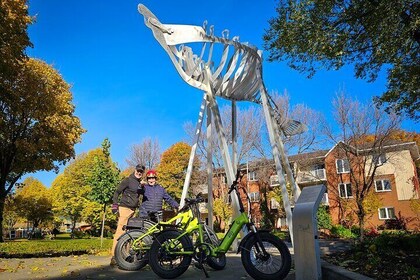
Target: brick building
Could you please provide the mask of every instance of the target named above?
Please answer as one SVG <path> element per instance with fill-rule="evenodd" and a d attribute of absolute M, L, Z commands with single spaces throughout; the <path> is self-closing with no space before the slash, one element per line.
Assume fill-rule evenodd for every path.
<path fill-rule="evenodd" d="M 415 142 L 403 143 L 395 142 L 381 147 L 380 153 L 366 145 L 350 155 L 344 151 L 350 147 L 340 143 L 328 150 L 324 150 L 292 156 L 289 159 L 296 181 L 300 189 L 310 186 L 322 184 L 328 186 L 322 204 L 328 205 L 333 224 L 357 225 L 356 208 L 357 192 L 372 181 L 368 199 L 365 200 L 371 212 L 365 217 L 365 228 L 382 226 L 386 220 L 402 217 L 406 220 L 408 229 L 417 231 L 420 227 L 420 218 L 419 179 L 416 165 L 420 163 L 419 149 Z M 242 185 L 248 192 L 251 201 L 248 205 L 244 195 L 243 200 L 246 209 L 250 211 L 254 222 L 259 225 L 262 217 L 261 212 L 261 201 L 264 194 L 263 188 L 271 190 L 279 185 L 277 177 L 274 173 L 274 166 L 272 162 L 266 161 L 262 164 L 250 164 L 249 168 L 244 165 L 240 168 L 248 173 L 243 179 Z M 281 204 L 271 197 L 268 203 L 269 208 L 276 217 L 276 228 L 284 227 L 286 223 Z M 222 189 L 226 189 L 226 179 L 222 172 L 215 177 L 214 186 L 214 196 L 219 197 L 223 193 Z M 263 176 L 258 173 L 261 168 L 270 169 L 272 173 L 262 172 Z M 368 175 L 372 173 L 371 167 L 375 169 L 373 178 Z"/>

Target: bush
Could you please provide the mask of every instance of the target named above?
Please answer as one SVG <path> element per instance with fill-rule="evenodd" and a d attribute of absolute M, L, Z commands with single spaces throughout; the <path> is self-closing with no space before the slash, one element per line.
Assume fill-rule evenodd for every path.
<path fill-rule="evenodd" d="M 400 230 L 407 231 L 407 223 L 408 223 L 413 220 L 412 219 L 403 217 L 401 214 L 401 212 L 399 212 L 397 217 L 393 219 L 391 219 L 385 220 L 384 224 L 378 227 L 378 229 L 383 230 Z"/>
<path fill-rule="evenodd" d="M 320 206 L 318 209 L 317 214 L 317 218 L 318 228 L 323 229 L 329 229 L 329 231 L 332 227 L 332 222 L 331 217 L 327 208 L 327 206 Z"/>
<path fill-rule="evenodd" d="M 108 252 L 112 245 L 112 239 L 104 239 L 103 247 L 101 248 L 101 242 L 99 238 L 91 239 L 73 239 L 61 237 L 60 239 L 48 240 L 15 241 L 10 242 L 0 243 L 0 257 L 4 258 L 19 257 L 34 257 L 57 256 L 89 254 L 95 254 L 101 252 Z"/>
<path fill-rule="evenodd" d="M 375 245 L 379 248 L 388 248 L 392 250 L 416 251 L 420 251 L 420 234 L 409 234 L 405 232 L 401 231 L 395 231 L 391 232 L 384 232 L 376 238 L 374 240 Z"/>
<path fill-rule="evenodd" d="M 357 237 L 350 229 L 343 227 L 345 226 L 339 225 L 333 225 L 331 229 L 331 234 L 337 237 L 344 238 L 355 238 Z"/>
<path fill-rule="evenodd" d="M 290 236 L 288 231 L 283 231 L 276 230 L 272 231 L 272 234 L 276 236 L 282 240 L 285 241 L 290 241 Z"/>

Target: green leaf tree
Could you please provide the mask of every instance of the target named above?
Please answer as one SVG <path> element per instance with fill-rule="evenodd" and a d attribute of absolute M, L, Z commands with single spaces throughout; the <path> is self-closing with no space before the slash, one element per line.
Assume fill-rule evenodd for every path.
<path fill-rule="evenodd" d="M 179 199 L 181 197 L 182 189 L 184 182 L 188 165 L 191 150 L 191 146 L 184 142 L 178 142 L 172 146 L 162 154 L 161 160 L 159 165 L 157 169 L 159 178 L 159 184 L 165 187 L 168 192 L 169 193 Z M 195 158 L 193 166 L 193 170 L 191 182 L 196 181 L 195 178 L 197 176 L 197 170 L 200 165 L 199 160 Z"/>
<path fill-rule="evenodd" d="M 277 16 L 269 21 L 270 26 L 263 38 L 265 42 L 265 49 L 269 51 L 269 61 L 288 61 L 289 66 L 302 72 L 306 72 L 311 76 L 318 70 L 322 68 L 331 69 L 338 69 L 345 65 L 354 65 L 355 76 L 372 82 L 376 79 L 381 69 L 387 69 L 388 81 L 387 89 L 377 101 L 380 103 L 387 102 L 390 107 L 399 112 L 405 112 L 417 121 L 420 117 L 419 113 L 420 57 L 420 2 L 411 0 L 383 1 L 367 1 L 363 0 L 347 1 L 332 1 L 324 0 L 304 1 L 280 0 L 277 9 Z"/>
<path fill-rule="evenodd" d="M 102 144 L 102 151 L 103 155 L 102 157 L 96 156 L 92 170 L 88 179 L 88 182 L 91 187 L 89 198 L 96 202 L 102 206 L 102 215 L 101 238 L 101 247 L 103 240 L 103 235 L 105 223 L 106 208 L 111 200 L 116 187 L 120 180 L 119 175 L 119 171 L 115 164 L 112 160 L 110 156 L 110 149 L 111 145 L 110 141 L 106 138 Z"/>

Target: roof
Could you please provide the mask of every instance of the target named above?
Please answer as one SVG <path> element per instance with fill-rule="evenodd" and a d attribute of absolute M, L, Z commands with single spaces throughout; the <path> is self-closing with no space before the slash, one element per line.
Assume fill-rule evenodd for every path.
<path fill-rule="evenodd" d="M 303 160 L 312 159 L 324 158 L 326 155 L 330 150 L 319 150 L 313 152 L 305 153 L 289 156 L 288 158 L 290 162 L 294 162 Z"/>

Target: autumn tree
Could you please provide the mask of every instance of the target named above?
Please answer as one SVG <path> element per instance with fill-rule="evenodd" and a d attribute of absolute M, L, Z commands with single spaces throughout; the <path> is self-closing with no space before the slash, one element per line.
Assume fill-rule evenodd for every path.
<path fill-rule="evenodd" d="M 95 159 L 104 157 L 101 149 L 98 148 L 79 155 L 64 169 L 64 172 L 59 174 L 53 182 L 51 188 L 54 198 L 54 210 L 57 214 L 70 220 L 72 225 L 72 230 L 74 230 L 76 223 L 81 221 L 83 217 L 85 209 L 91 200 L 89 198 L 92 188 L 89 183 L 89 179 L 92 175 L 92 168 L 95 164 Z M 98 204 L 99 209 L 102 209 L 102 205 Z"/>
<path fill-rule="evenodd" d="M 336 70 L 346 65 L 354 65 L 355 76 L 372 82 L 376 80 L 382 69 L 387 69 L 388 81 L 387 89 L 378 100 L 379 104 L 385 102 L 389 104 L 387 109 L 393 109 L 399 112 L 405 112 L 415 119 L 419 120 L 420 48 L 420 2 L 411 0 L 385 1 L 367 1 L 363 0 L 347 1 L 327 1 L 323 0 L 305 1 L 280 0 L 277 9 L 277 16 L 269 21 L 270 26 L 263 38 L 265 42 L 264 48 L 269 51 L 269 61 L 288 61 L 289 66 L 301 72 L 308 73 L 310 78 L 317 70 L 323 68 Z"/>
<path fill-rule="evenodd" d="M 223 227 L 225 231 L 225 233 L 228 229 L 229 220 L 232 218 L 233 212 L 232 207 L 222 198 L 216 198 L 214 201 L 214 207 L 213 205 L 214 210 L 214 214 L 216 219 L 216 222 L 220 225 L 221 229 Z"/>
<path fill-rule="evenodd" d="M 6 228 L 9 232 L 9 239 L 11 239 L 11 232 L 13 229 L 16 223 L 18 222 L 19 218 L 17 207 L 17 203 L 14 196 L 10 193 L 6 196 L 3 214 L 3 228 Z"/>
<path fill-rule="evenodd" d="M 365 201 L 369 198 L 373 187 L 374 189 L 375 177 L 379 167 L 385 162 L 391 160 L 392 153 L 386 153 L 386 146 L 392 143 L 392 132 L 398 128 L 400 123 L 400 118 L 395 114 L 386 114 L 371 103 L 364 104 L 347 97 L 345 93 L 341 92 L 337 96 L 333 103 L 334 109 L 334 117 L 337 129 L 336 133 L 330 126 L 326 126 L 326 132 L 328 136 L 336 145 L 337 158 L 344 158 L 348 167 L 352 194 L 354 203 L 341 198 L 336 194 L 341 203 L 357 217 L 357 221 L 360 229 L 360 235 L 362 239 L 364 235 L 365 218 L 370 214 Z M 366 143 L 366 136 L 373 136 L 372 141 Z"/>
<path fill-rule="evenodd" d="M 160 147 L 159 143 L 157 139 L 153 140 L 150 138 L 146 138 L 139 144 L 135 144 L 131 146 L 130 150 L 130 154 L 126 161 L 131 167 L 135 167 L 138 163 L 146 167 L 146 169 L 151 169 L 156 168 L 159 162 L 161 154 L 160 153 Z"/>
<path fill-rule="evenodd" d="M 25 51 L 26 47 L 32 47 L 27 31 L 28 26 L 34 21 L 28 14 L 28 8 L 25 0 L 2 0 L 0 3 L 0 28 L 1 32 L 0 49 L 0 95 L 11 94 L 12 84 L 15 79 L 17 74 L 27 58 Z"/>
<path fill-rule="evenodd" d="M 16 190 L 15 200 L 15 204 L 16 210 L 20 217 L 24 218 L 28 221 L 32 223 L 33 229 L 38 228 L 40 224 L 49 220 L 52 220 L 53 216 L 52 207 L 52 202 L 47 188 L 38 180 L 31 177 L 27 177 L 23 182 L 20 188 Z"/>
<path fill-rule="evenodd" d="M 167 149 L 162 155 L 160 162 L 157 169 L 158 175 L 159 184 L 165 187 L 168 192 L 173 196 L 179 200 L 181 196 L 183 185 L 186 177 L 186 173 L 188 166 L 191 149 L 191 146 L 186 143 L 182 142 L 178 142 Z M 198 159 L 195 159 L 193 166 L 193 170 L 192 177 L 196 176 L 196 171 L 200 165 Z"/>
<path fill-rule="evenodd" d="M 38 60 L 29 59 L 19 73 L 18 77 L 13 83 L 14 91 L 0 94 L 0 201 L 0 220 L 2 215 L 4 200 L 16 182 L 22 175 L 40 170 L 50 170 L 56 168 L 57 164 L 64 163 L 74 156 L 74 145 L 80 141 L 80 137 L 83 132 L 79 119 L 74 115 L 74 107 L 69 86 L 52 67 Z"/>
<path fill-rule="evenodd" d="M 92 170 L 88 178 L 88 183 L 91 188 L 89 196 L 90 199 L 98 203 L 102 206 L 102 215 L 101 238 L 101 247 L 102 245 L 105 221 L 107 206 L 111 201 L 116 187 L 120 180 L 119 175 L 119 171 L 116 165 L 112 160 L 110 154 L 110 149 L 111 145 L 110 141 L 106 138 L 102 144 L 102 156 L 96 156 L 94 159 L 94 163 L 92 167 Z"/>

